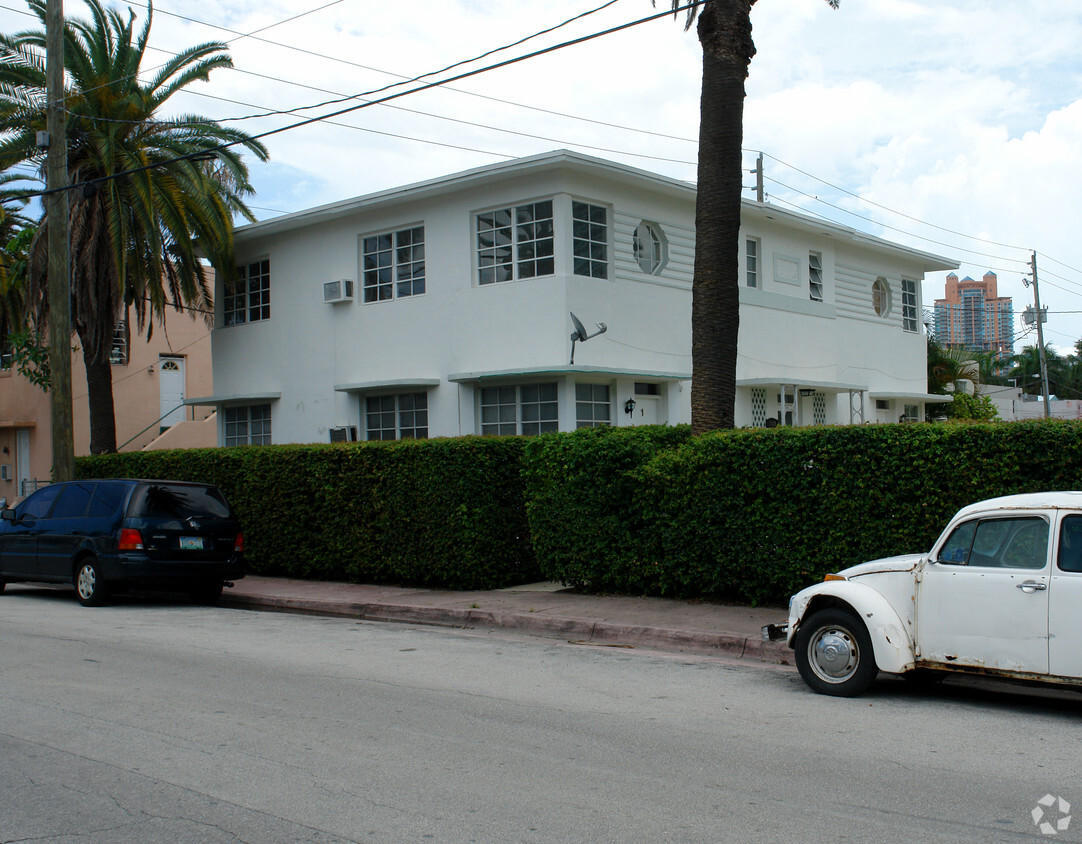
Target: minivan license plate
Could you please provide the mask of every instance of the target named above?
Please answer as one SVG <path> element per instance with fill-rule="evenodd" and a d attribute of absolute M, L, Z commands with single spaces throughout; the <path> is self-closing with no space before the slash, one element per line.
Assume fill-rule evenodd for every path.
<path fill-rule="evenodd" d="M 181 536 L 179 540 L 179 546 L 181 550 L 203 550 L 204 546 L 204 542 L 202 537 L 193 537 Z"/>

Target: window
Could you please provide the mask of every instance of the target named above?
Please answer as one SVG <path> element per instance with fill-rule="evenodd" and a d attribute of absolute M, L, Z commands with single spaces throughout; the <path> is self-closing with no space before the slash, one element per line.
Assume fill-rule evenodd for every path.
<path fill-rule="evenodd" d="M 984 519 L 965 523 L 954 530 L 939 552 L 938 559 L 939 563 L 1001 568 L 1042 569 L 1046 565 L 1049 533 L 1047 521 L 1040 517 L 1020 517 L 1016 518 Z"/>
<path fill-rule="evenodd" d="M 428 435 L 427 394 L 423 392 L 406 394 L 368 397 L 366 401 L 367 440 L 426 439 Z"/>
<path fill-rule="evenodd" d="M 1058 553 L 1058 566 L 1060 570 L 1071 572 L 1082 572 L 1082 516 L 1074 515 L 1068 515 L 1063 520 L 1061 529 Z"/>
<path fill-rule="evenodd" d="M 93 493 L 93 485 L 85 483 L 73 483 L 64 485 L 57 501 L 50 515 L 51 519 L 81 518 L 85 515 Z"/>
<path fill-rule="evenodd" d="M 878 277 L 873 284 L 872 291 L 873 308 L 877 316 L 885 318 L 889 316 L 891 311 L 891 293 L 889 284 L 884 277 Z"/>
<path fill-rule="evenodd" d="M 225 408 L 224 414 L 225 422 L 225 446 L 252 445 L 267 445 L 271 443 L 271 410 L 269 404 Z"/>
<path fill-rule="evenodd" d="M 919 421 L 919 405 L 905 404 L 903 407 L 903 412 L 899 421 L 903 423 L 914 423 Z"/>
<path fill-rule="evenodd" d="M 758 239 L 754 238 L 746 238 L 746 283 L 748 287 L 755 288 L 759 287 L 759 263 L 760 243 Z"/>
<path fill-rule="evenodd" d="M 421 294 L 425 293 L 425 261 L 424 228 L 421 226 L 380 235 L 364 237 L 362 241 L 363 256 L 362 260 L 363 274 L 364 302 L 368 303 Z"/>
<path fill-rule="evenodd" d="M 578 383 L 576 387 L 576 428 L 606 426 L 611 425 L 611 413 L 610 390 L 608 385 Z"/>
<path fill-rule="evenodd" d="M 126 315 L 125 318 L 116 323 L 114 329 L 114 334 L 110 351 L 110 363 L 113 365 L 126 365 L 129 361 L 129 344 L 130 340 L 129 325 Z"/>
<path fill-rule="evenodd" d="M 905 331 L 914 332 L 918 331 L 917 302 L 916 281 L 902 279 L 902 318 L 903 328 Z"/>
<path fill-rule="evenodd" d="M 809 289 L 810 299 L 814 301 L 823 301 L 823 283 L 822 260 L 820 253 L 812 252 L 809 255 Z"/>
<path fill-rule="evenodd" d="M 551 200 L 539 202 L 478 214 L 477 219 L 477 239 L 479 283 L 483 285 L 554 274 L 554 245 L 553 204 Z"/>
<path fill-rule="evenodd" d="M 49 510 L 54 500 L 61 490 L 62 486 L 48 486 L 32 494 L 16 508 L 18 518 L 43 518 Z"/>
<path fill-rule="evenodd" d="M 269 259 L 263 259 L 237 268 L 237 277 L 234 283 L 226 287 L 224 307 L 224 325 L 229 326 L 270 319 L 270 280 Z"/>
<path fill-rule="evenodd" d="M 651 275 L 659 273 L 664 266 L 666 259 L 666 241 L 660 226 L 643 220 L 635 230 L 633 238 L 633 250 L 635 259 L 642 271 Z"/>
<path fill-rule="evenodd" d="M 481 389 L 481 434 L 486 435 L 532 435 L 558 431 L 558 388 L 555 382 L 541 384 L 514 386 L 488 387 Z"/>
<path fill-rule="evenodd" d="M 607 278 L 607 248 L 608 244 L 607 223 L 607 209 L 602 206 L 592 205 L 582 202 L 572 202 L 573 231 L 573 271 L 575 275 L 586 276 L 597 278 Z"/>

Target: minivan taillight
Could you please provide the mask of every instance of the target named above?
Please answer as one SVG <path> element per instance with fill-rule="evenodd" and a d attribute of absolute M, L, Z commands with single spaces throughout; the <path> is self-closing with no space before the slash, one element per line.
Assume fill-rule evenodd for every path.
<path fill-rule="evenodd" d="M 120 533 L 118 541 L 118 550 L 123 551 L 144 550 L 143 541 L 139 530 L 130 528 L 123 528 Z"/>
<path fill-rule="evenodd" d="M 242 553 L 244 550 L 244 540 L 242 532 L 238 532 L 235 539 L 235 544 L 234 551 L 237 553 Z"/>

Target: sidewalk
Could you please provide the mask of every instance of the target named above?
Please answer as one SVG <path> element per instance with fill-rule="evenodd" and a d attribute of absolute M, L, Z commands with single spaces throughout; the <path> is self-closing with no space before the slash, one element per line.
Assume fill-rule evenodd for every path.
<path fill-rule="evenodd" d="M 783 642 L 764 642 L 761 638 L 762 625 L 784 621 L 785 611 L 777 608 L 757 608 L 655 598 L 586 595 L 563 589 L 560 584 L 542 583 L 488 591 L 461 592 L 249 576 L 224 591 L 220 604 L 228 607 L 336 616 L 374 621 L 387 621 L 466 628 L 511 630 L 539 636 L 613 646 L 726 655 L 791 664 L 791 652 Z"/>

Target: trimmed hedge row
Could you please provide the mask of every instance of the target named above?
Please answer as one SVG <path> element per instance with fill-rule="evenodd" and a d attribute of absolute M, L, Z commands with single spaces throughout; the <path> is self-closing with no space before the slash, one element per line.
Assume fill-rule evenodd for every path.
<path fill-rule="evenodd" d="M 964 504 L 1002 494 L 1082 487 L 1082 422 L 901 425 L 730 431 L 693 438 L 686 427 L 599 428 L 530 438 L 465 438 L 348 445 L 275 446 L 132 453 L 78 459 L 80 477 L 117 476 L 197 480 L 217 484 L 225 491 L 244 525 L 250 565 L 256 573 L 460 589 L 497 588 L 544 578 L 591 590 L 747 602 L 779 602 L 827 572 L 881 556 L 928 549 L 949 518 Z"/>
<path fill-rule="evenodd" d="M 953 514 L 964 504 L 1003 494 L 1082 487 L 1082 425 L 1071 422 L 863 426 L 723 432 L 690 439 L 675 448 L 658 448 L 649 460 L 630 443 L 625 446 L 622 471 L 608 456 L 614 446 L 604 440 L 571 440 L 580 452 L 571 459 L 539 443 L 527 449 L 528 503 L 535 546 L 544 576 L 590 589 L 747 602 L 784 602 L 789 595 L 825 574 L 868 559 L 928 549 Z M 604 473 L 613 470 L 596 488 L 616 490 L 611 502 L 620 514 L 604 513 L 604 503 L 586 497 L 581 521 L 561 531 L 538 504 L 538 490 L 560 503 L 564 517 L 573 516 L 580 482 Z M 561 492 L 550 487 L 562 464 L 568 473 Z M 591 538 L 590 524 L 607 527 Z"/>
<path fill-rule="evenodd" d="M 493 589 L 540 578 L 529 541 L 520 468 L 523 440 L 470 437 L 453 439 L 348 445 L 268 446 L 128 453 L 79 458 L 76 469 L 80 477 L 116 476 L 200 481 L 219 485 L 235 509 L 245 531 L 246 557 L 254 574 L 464 589 Z"/>

